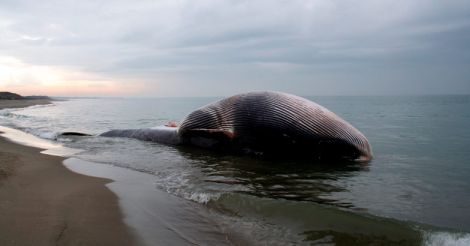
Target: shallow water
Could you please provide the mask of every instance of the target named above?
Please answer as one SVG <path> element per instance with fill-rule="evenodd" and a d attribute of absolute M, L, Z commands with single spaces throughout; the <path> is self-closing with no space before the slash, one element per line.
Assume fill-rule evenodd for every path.
<path fill-rule="evenodd" d="M 17 110 L 0 110 L 0 124 L 25 131 L 84 151 L 73 156 L 78 159 L 127 168 L 152 175 L 155 189 L 197 203 L 209 211 L 208 216 L 228 232 L 260 242 L 280 244 L 291 243 L 334 243 L 338 245 L 365 244 L 419 244 L 440 245 L 440 241 L 461 245 L 469 243 L 470 221 L 470 162 L 467 155 L 470 144 L 470 96 L 403 96 L 399 97 L 316 97 L 308 98 L 326 107 L 351 123 L 367 136 L 373 148 L 374 160 L 366 165 L 313 165 L 306 163 L 262 160 L 249 157 L 225 155 L 188 147 L 174 147 L 128 139 L 119 139 L 96 137 L 56 137 L 58 132 L 75 131 L 97 134 L 115 128 L 130 128 L 151 127 L 163 124 L 170 120 L 182 120 L 187 113 L 212 101 L 217 98 L 101 99 L 78 99 L 54 102 L 54 106 L 39 107 Z"/>

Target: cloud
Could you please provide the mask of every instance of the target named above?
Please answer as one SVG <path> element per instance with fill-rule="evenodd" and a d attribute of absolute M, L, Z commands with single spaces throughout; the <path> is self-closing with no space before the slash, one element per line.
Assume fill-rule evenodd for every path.
<path fill-rule="evenodd" d="M 258 89 L 283 90 L 299 94 L 374 94 L 387 92 L 392 87 L 396 87 L 394 93 L 412 93 L 470 93 L 470 72 L 462 68 L 469 64 L 470 22 L 468 1 L 385 1 L 277 0 L 230 1 L 210 0 L 115 1 L 111 3 L 91 1 L 45 1 L 21 0 L 1 2 L 0 13 L 0 50 L 4 56 L 12 57 L 32 66 L 62 67 L 85 74 L 84 80 L 94 77 L 114 81 L 112 86 L 129 88 L 138 81 L 135 88 L 143 88 L 141 95 L 171 95 L 176 96 L 199 95 L 224 95 L 239 91 Z M 71 83 L 72 80 L 64 79 L 61 83 Z"/>

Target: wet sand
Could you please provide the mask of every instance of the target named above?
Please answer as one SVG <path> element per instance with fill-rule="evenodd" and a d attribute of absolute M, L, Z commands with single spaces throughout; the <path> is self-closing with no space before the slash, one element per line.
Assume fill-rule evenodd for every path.
<path fill-rule="evenodd" d="M 50 100 L 40 99 L 35 99 L 15 100 L 1 100 L 0 98 L 0 109 L 5 108 L 19 108 L 31 106 L 36 105 L 44 105 L 49 104 L 52 102 Z"/>
<path fill-rule="evenodd" d="M 124 224 L 122 214 L 119 207 L 117 197 L 105 186 L 110 180 L 86 176 L 72 172 L 62 165 L 63 158 L 39 153 L 39 149 L 19 145 L 1 137 L 0 139 L 0 245 L 132 245 L 139 244 L 132 230 Z"/>
<path fill-rule="evenodd" d="M 132 231 L 124 224 L 116 196 L 105 186 L 110 180 L 85 176 L 74 173 L 63 166 L 62 162 L 64 158 L 38 153 L 42 150 L 13 143 L 0 136 L 0 245 L 135 245 L 137 241 Z M 0 108 L 17 108 L 52 103 L 48 100 L 0 100 Z"/>

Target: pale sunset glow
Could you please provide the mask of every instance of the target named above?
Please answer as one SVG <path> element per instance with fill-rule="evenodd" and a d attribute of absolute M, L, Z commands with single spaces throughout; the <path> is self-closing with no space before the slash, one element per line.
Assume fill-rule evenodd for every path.
<path fill-rule="evenodd" d="M 59 96 L 63 95 L 74 96 L 80 96 L 84 95 L 93 96 L 117 96 L 125 94 L 132 95 L 139 92 L 143 88 L 136 83 L 132 86 L 120 85 L 115 81 L 105 79 L 95 75 L 56 66 L 47 66 L 27 64 L 13 57 L 0 57 L 0 78 L 2 90 L 13 91 L 25 95 L 44 95 Z"/>

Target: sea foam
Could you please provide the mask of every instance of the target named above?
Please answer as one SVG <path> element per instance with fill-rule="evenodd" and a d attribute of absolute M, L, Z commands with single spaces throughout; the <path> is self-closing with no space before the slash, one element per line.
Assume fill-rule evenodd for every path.
<path fill-rule="evenodd" d="M 466 246 L 470 245 L 470 234 L 466 233 L 462 233 L 440 232 L 425 232 L 424 235 L 424 245 L 427 246 Z"/>

